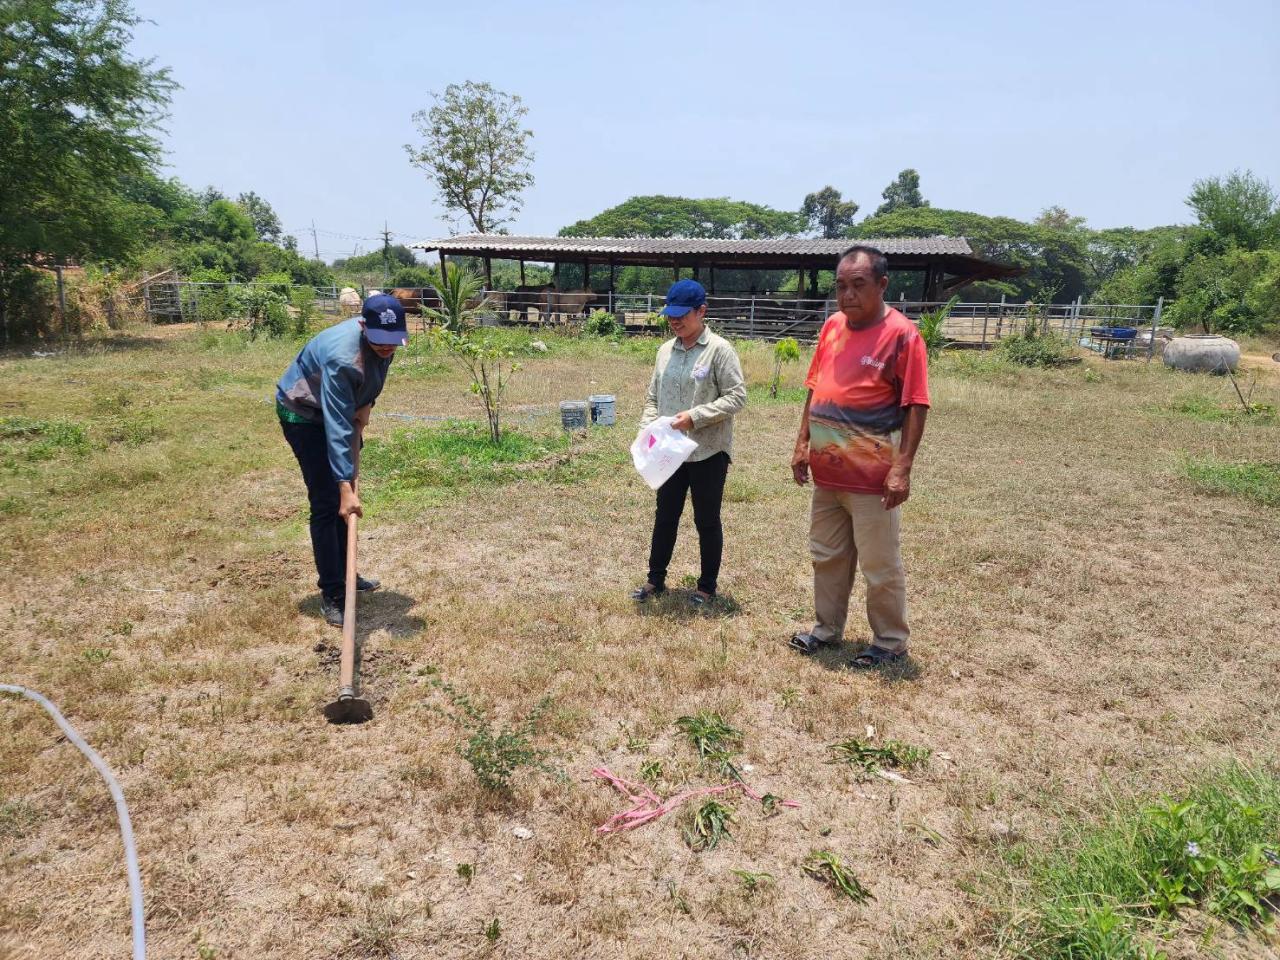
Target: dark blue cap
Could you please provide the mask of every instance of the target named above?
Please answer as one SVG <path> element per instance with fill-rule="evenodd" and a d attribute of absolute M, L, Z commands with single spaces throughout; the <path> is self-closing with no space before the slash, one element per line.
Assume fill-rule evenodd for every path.
<path fill-rule="evenodd" d="M 695 280 L 689 279 L 684 279 L 678 281 L 671 286 L 666 297 L 666 305 L 661 313 L 669 317 L 681 317 L 706 303 L 706 292 L 703 286 Z"/>
<path fill-rule="evenodd" d="M 377 294 L 366 299 L 363 304 L 362 315 L 365 322 L 365 336 L 372 343 L 380 345 L 404 345 L 407 341 L 407 326 L 404 308 L 395 297 L 384 294 Z"/>

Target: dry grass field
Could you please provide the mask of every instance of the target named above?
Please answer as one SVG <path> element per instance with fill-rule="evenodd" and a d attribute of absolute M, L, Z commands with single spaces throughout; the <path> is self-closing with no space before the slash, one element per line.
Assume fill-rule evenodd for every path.
<path fill-rule="evenodd" d="M 697 543 L 687 511 L 667 597 L 638 612 L 626 593 L 643 579 L 653 499 L 627 458 L 656 342 L 549 339 L 514 378 L 508 422 L 518 435 L 509 461 L 493 461 L 466 431 L 435 418 L 479 418 L 463 379 L 445 358 L 418 344 L 396 360 L 371 425 L 360 567 L 385 588 L 361 600 L 359 621 L 375 721 L 357 729 L 328 727 L 318 710 L 335 692 L 337 632 L 318 619 L 301 481 L 267 398 L 296 346 L 189 330 L 144 332 L 0 359 L 0 600 L 7 679 L 50 696 L 118 772 L 131 808 L 146 888 L 151 957 L 232 960 L 372 958 L 928 958 L 1002 956 L 1023 909 L 1024 865 L 1054 847 L 1064 823 L 1102 817 L 1118 799 L 1169 792 L 1230 760 L 1273 771 L 1280 710 L 1280 472 L 1280 421 L 1231 415 L 1231 384 L 1134 362 L 1096 360 L 1056 370 L 1017 369 L 977 354 L 944 355 L 934 366 L 934 403 L 903 524 L 914 633 L 912 662 L 884 676 L 841 669 L 865 631 L 856 596 L 849 644 L 817 661 L 789 652 L 784 639 L 811 616 L 806 493 L 790 481 L 802 364 L 789 366 L 782 400 L 767 399 L 768 347 L 740 345 L 753 391 L 739 423 L 727 496 L 723 599 L 707 613 L 687 605 Z M 32 703 L 0 699 L 0 958 L 92 960 L 128 956 L 128 905 L 119 835 L 104 784 Z M 799 803 L 767 817 L 760 804 L 730 792 L 731 837 L 699 853 L 684 842 L 690 808 L 619 836 L 594 832 L 626 799 L 590 774 L 599 765 L 666 794 L 724 782 L 692 749 L 674 721 L 701 711 L 716 712 L 743 734 L 737 761 L 755 788 Z M 519 770 L 508 795 L 482 789 L 457 748 L 466 738 L 437 682 L 463 690 L 500 728 L 552 698 L 533 740 L 554 772 Z M 1280 957 L 1272 932 L 1240 932 L 1194 912 L 1160 947 L 1170 956 Z M 830 743 L 898 740 L 933 753 L 895 782 L 831 762 Z M 557 400 L 617 393 L 620 424 L 566 441 L 558 428 Z M 812 849 L 835 851 L 875 898 L 857 905 L 801 870 Z M 1256 403 L 1280 406 L 1280 364 L 1256 358 Z"/>

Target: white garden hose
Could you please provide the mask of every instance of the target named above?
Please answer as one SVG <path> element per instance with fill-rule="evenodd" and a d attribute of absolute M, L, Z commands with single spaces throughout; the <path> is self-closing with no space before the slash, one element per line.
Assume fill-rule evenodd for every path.
<path fill-rule="evenodd" d="M 27 697 L 40 705 L 47 711 L 70 741 L 82 752 L 106 782 L 115 805 L 124 846 L 131 901 L 133 960 L 145 960 L 145 932 L 142 887 L 131 822 L 122 791 L 112 772 L 97 752 L 93 750 L 63 716 L 54 704 L 37 692 L 15 684 L 0 683 L 0 692 L 8 692 Z"/>

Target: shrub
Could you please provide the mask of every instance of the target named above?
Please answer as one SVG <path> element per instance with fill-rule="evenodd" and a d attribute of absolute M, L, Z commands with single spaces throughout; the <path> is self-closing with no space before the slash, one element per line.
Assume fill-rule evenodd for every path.
<path fill-rule="evenodd" d="M 776 400 L 781 379 L 783 364 L 798 361 L 800 357 L 799 343 L 794 339 L 788 337 L 780 340 L 776 343 L 773 351 L 774 361 L 774 373 L 770 385 L 770 397 Z"/>
<path fill-rule="evenodd" d="M 960 296 L 953 296 L 946 304 L 936 310 L 922 313 L 919 328 L 920 333 L 925 345 L 928 357 L 932 360 L 949 342 L 945 336 L 943 330 L 945 322 L 955 305 L 960 300 Z"/>
<path fill-rule="evenodd" d="M 1027 317 L 1022 331 L 1003 338 L 996 349 L 1004 359 L 1016 364 L 1034 367 L 1055 367 L 1076 361 L 1077 353 L 1063 336 L 1042 329 L 1039 313 L 1034 306 L 1029 304 Z"/>
<path fill-rule="evenodd" d="M 251 341 L 261 336 L 268 338 L 281 338 L 294 331 L 283 294 L 257 287 L 238 287 L 231 290 L 229 308 L 233 318 L 232 325 L 243 328 Z"/>
<path fill-rule="evenodd" d="M 614 314 L 604 310 L 595 309 L 591 311 L 585 322 L 584 331 L 587 335 L 603 337 L 613 337 L 624 333 L 623 327 Z"/>
<path fill-rule="evenodd" d="M 487 711 L 477 706 L 466 693 L 443 681 L 436 680 L 431 684 L 442 692 L 454 708 L 453 713 L 437 706 L 431 709 L 460 726 L 469 736 L 457 749 L 460 756 L 468 762 L 477 780 L 484 789 L 499 793 L 509 793 L 513 777 L 522 767 L 562 776 L 547 762 L 548 752 L 534 746 L 532 741 L 540 722 L 550 706 L 551 698 L 543 697 L 516 726 L 497 726 Z"/>

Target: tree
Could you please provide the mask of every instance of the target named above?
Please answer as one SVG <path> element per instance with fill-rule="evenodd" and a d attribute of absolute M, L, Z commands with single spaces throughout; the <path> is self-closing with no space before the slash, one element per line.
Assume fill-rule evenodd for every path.
<path fill-rule="evenodd" d="M 694 199 L 662 195 L 634 196 L 590 219 L 579 221 L 559 230 L 560 236 L 677 237 L 752 239 L 795 235 L 805 227 L 800 215 L 756 204 L 724 198 Z"/>
<path fill-rule="evenodd" d="M 1275 192 L 1267 181 L 1256 177 L 1251 171 L 1240 172 L 1236 170 L 1224 178 L 1215 177 L 1196 180 L 1186 202 L 1196 214 L 1200 225 L 1248 251 L 1280 243 L 1280 206 Z"/>
<path fill-rule="evenodd" d="M 124 0 L 8 0 L 0 5 L 0 327 L 7 338 L 10 296 L 26 266 L 41 261 L 121 257 L 143 240 L 149 212 L 125 194 L 124 182 L 149 174 L 161 154 L 154 132 L 174 86 L 167 71 L 129 55 L 128 47 L 137 18 Z"/>
<path fill-rule="evenodd" d="M 485 233 L 508 221 L 521 208 L 521 195 L 535 180 L 529 170 L 533 157 L 529 144 L 533 132 L 520 126 L 528 111 L 518 96 L 500 92 L 487 83 L 470 82 L 448 85 L 442 95 L 433 95 L 437 105 L 413 115 L 413 120 L 424 141 L 421 146 L 405 145 L 412 164 L 424 170 L 437 185 L 446 211 L 444 219 L 455 222 L 465 216 L 476 232 Z"/>
<path fill-rule="evenodd" d="M 801 216 L 805 218 L 811 231 L 818 232 L 824 238 L 830 239 L 844 236 L 853 223 L 859 206 L 856 202 L 842 200 L 841 193 L 832 186 L 826 186 L 817 192 L 806 195 L 801 207 Z"/>
<path fill-rule="evenodd" d="M 259 239 L 271 243 L 282 244 L 282 227 L 278 216 L 268 202 L 252 191 L 240 194 L 236 201 L 244 210 L 250 219 Z M 294 244 L 296 250 L 296 238 Z"/>
<path fill-rule="evenodd" d="M 1037 226 L 1054 230 L 1074 230 L 1082 228 L 1085 224 L 1085 218 L 1071 216 L 1066 209 L 1058 205 L 1054 205 L 1043 209 L 1033 223 Z"/>
<path fill-rule="evenodd" d="M 901 171 L 895 180 L 886 187 L 881 196 L 885 202 L 875 211 L 875 216 L 880 216 L 900 209 L 928 207 L 929 203 L 923 197 L 919 188 L 920 180 L 918 172 L 914 169 L 909 168 Z"/>

